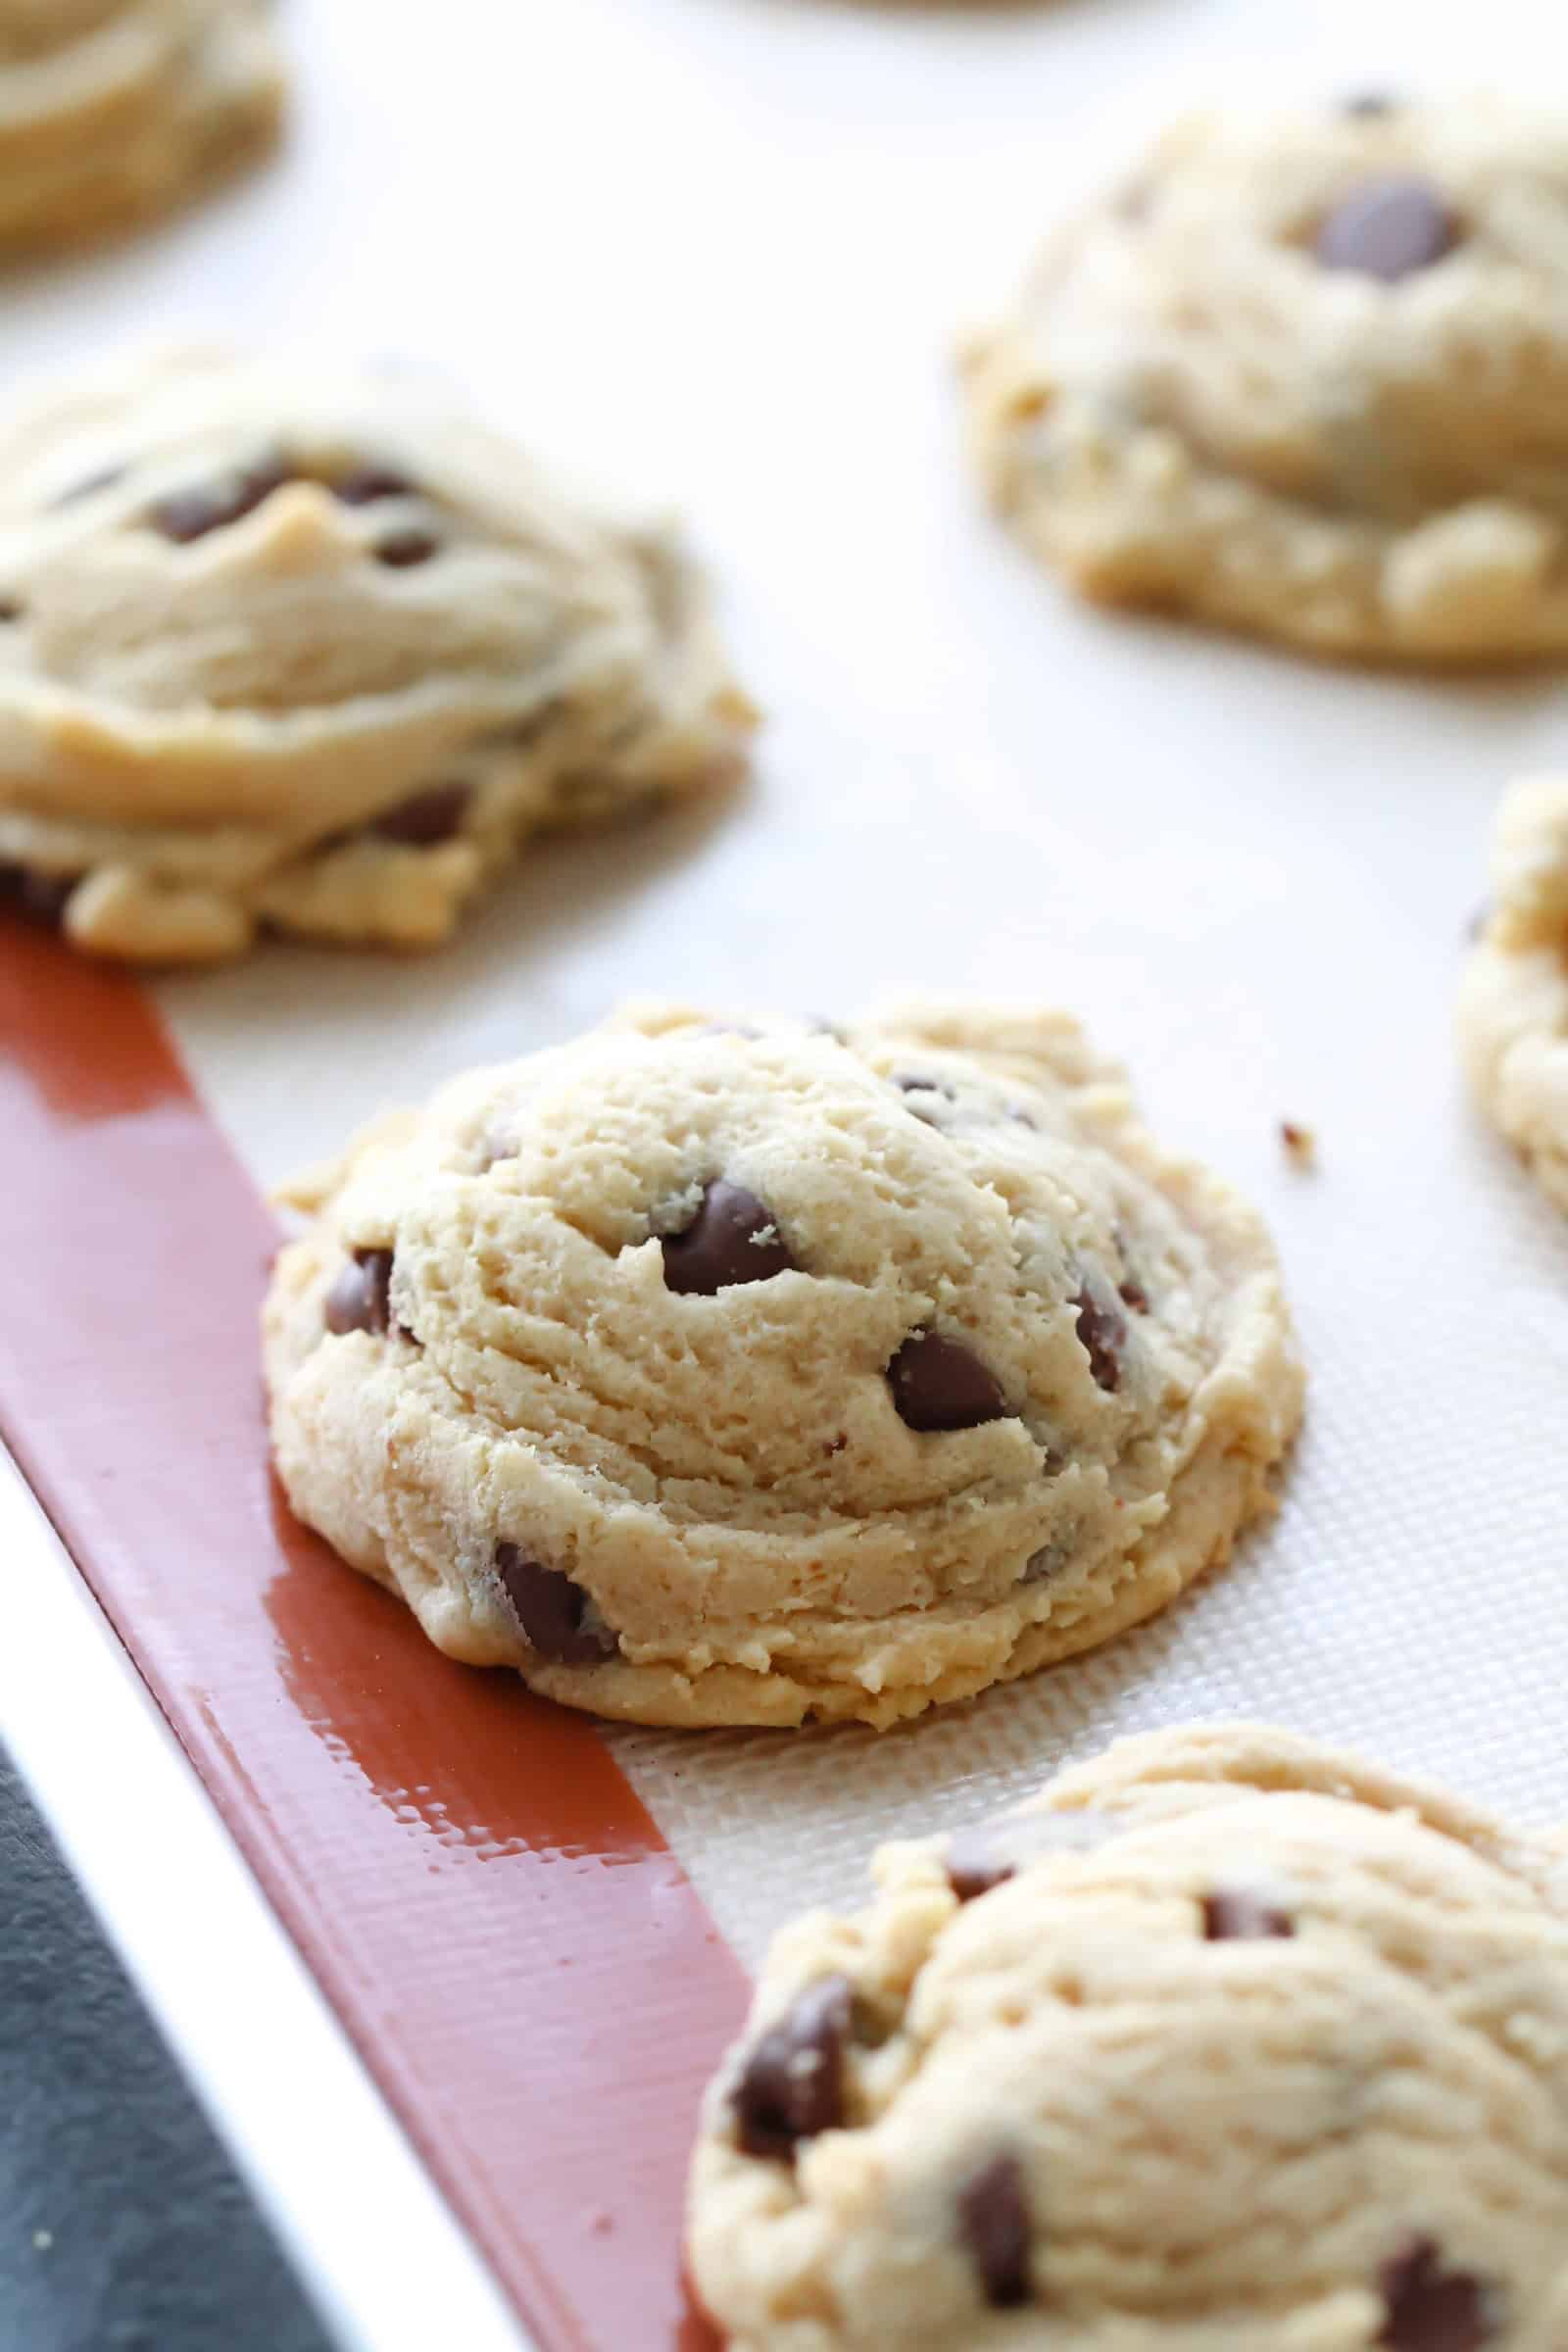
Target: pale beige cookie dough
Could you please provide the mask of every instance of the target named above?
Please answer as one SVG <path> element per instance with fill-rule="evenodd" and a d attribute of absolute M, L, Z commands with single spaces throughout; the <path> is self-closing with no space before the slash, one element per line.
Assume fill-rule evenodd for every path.
<path fill-rule="evenodd" d="M 756 713 L 732 681 L 710 623 L 704 587 L 667 526 L 615 521 L 566 494 L 514 448 L 406 374 L 337 377 L 187 352 L 152 361 L 36 405 L 0 433 L 0 886 L 87 950 L 127 959 L 206 961 L 241 953 L 264 927 L 342 942 L 423 948 L 445 939 L 468 899 L 538 830 L 583 824 L 709 785 L 732 770 Z"/>
<path fill-rule="evenodd" d="M 284 96 L 282 68 L 263 0 L 0 0 L 0 258 L 119 229 L 177 203 L 207 181 L 251 160 L 276 133 Z"/>
<path fill-rule="evenodd" d="M 606 1716 L 688 1726 L 856 1718 L 879 1728 L 1084 1648 L 1153 1613 L 1231 1548 L 1296 1429 L 1302 1384 L 1273 1251 L 1257 1216 L 1219 1179 L 1162 1152 L 1137 1121 L 1122 1080 L 1063 1014 L 896 1006 L 840 1029 L 784 1018 L 722 1024 L 677 1007 L 638 1006 L 573 1043 L 461 1079 L 294 1193 L 317 1221 L 280 1258 L 267 1311 L 267 1366 L 277 1465 L 294 1507 L 355 1566 L 403 1594 L 438 1646 L 473 1663 L 513 1665 L 536 1690 Z"/>
<path fill-rule="evenodd" d="M 1557 2352 L 1568 2339 L 1568 1861 L 1557 1842 L 1509 1830 L 1458 1800 L 1282 1731 L 1235 1722 L 1125 1740 L 989 1830 L 881 1850 L 873 1904 L 849 1918 L 810 1914 L 775 1939 L 745 2038 L 709 2093 L 689 2189 L 691 2272 L 735 2352 Z"/>
<path fill-rule="evenodd" d="M 1457 664 L 1562 655 L 1568 639 L 1568 119 L 1470 95 L 1437 104 L 1372 96 L 1278 116 L 1240 110 L 1184 121 L 1047 247 L 1010 317 L 967 354 L 974 449 L 992 500 L 1032 548 L 1092 599 L 1179 611 L 1336 657 Z"/>
<path fill-rule="evenodd" d="M 1457 1037 L 1465 1066 L 1482 1108 L 1522 1156 L 1554 1203 L 1568 1211 L 1568 779 L 1535 778 L 1516 784 L 1504 798 L 1496 824 L 1491 862 L 1492 898 L 1461 977 Z"/>

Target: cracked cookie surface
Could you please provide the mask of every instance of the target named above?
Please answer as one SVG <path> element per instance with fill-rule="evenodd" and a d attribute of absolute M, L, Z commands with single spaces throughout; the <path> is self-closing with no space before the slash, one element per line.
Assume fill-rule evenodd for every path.
<path fill-rule="evenodd" d="M 1495 825 L 1491 861 L 1492 897 L 1461 977 L 1457 1039 L 1474 1093 L 1490 1119 L 1516 1149 L 1551 1200 L 1568 1212 L 1568 779 L 1544 777 L 1522 780 L 1505 795 Z"/>
<path fill-rule="evenodd" d="M 180 202 L 199 186 L 252 159 L 276 133 L 283 100 L 283 74 L 263 0 L 0 0 L 0 258 L 120 229 Z"/>
<path fill-rule="evenodd" d="M 710 2090 L 690 2182 L 689 2238 L 694 2280 L 736 2352 L 1552 2352 L 1568 2328 L 1568 1871 L 1559 1841 L 1513 1833 L 1459 1800 L 1280 1730 L 1235 1722 L 1126 1739 L 985 1830 L 883 1848 L 874 1902 L 852 1917 L 811 1914 L 775 1938 L 745 2037 Z"/>
<path fill-rule="evenodd" d="M 976 453 L 992 499 L 1034 550 L 1093 599 L 1184 612 L 1331 656 L 1457 663 L 1563 655 L 1568 637 L 1568 122 L 1483 98 L 1425 104 L 1372 95 L 1289 116 L 1207 114 L 1180 123 L 1101 201 L 1051 240 L 1010 318 L 969 352 L 968 386 Z"/>
<path fill-rule="evenodd" d="M 583 824 L 710 783 L 734 766 L 755 714 L 726 672 L 696 573 L 667 528 L 613 522 L 560 490 L 514 447 L 404 376 L 325 379 L 206 353 L 178 353 L 45 398 L 0 430 L 0 874 L 9 896 L 93 953 L 135 960 L 202 962 L 241 953 L 264 928 L 343 942 L 419 948 L 445 939 L 470 896 L 541 829 Z"/>
<path fill-rule="evenodd" d="M 635 1006 L 573 1043 L 461 1079 L 294 1191 L 316 1222 L 279 1259 L 266 1320 L 275 1456 L 293 1506 L 354 1565 L 403 1594 L 439 1647 L 476 1663 L 512 1665 L 548 1695 L 606 1715 L 680 1726 L 851 1717 L 881 1727 L 1096 1643 L 1157 1610 L 1227 1550 L 1255 1511 L 1298 1420 L 1300 1376 L 1272 1249 L 1257 1216 L 1219 1179 L 1161 1152 L 1137 1120 L 1122 1080 L 1065 1016 L 912 1004 L 838 1028 L 784 1019 L 723 1023 L 672 1006 Z"/>

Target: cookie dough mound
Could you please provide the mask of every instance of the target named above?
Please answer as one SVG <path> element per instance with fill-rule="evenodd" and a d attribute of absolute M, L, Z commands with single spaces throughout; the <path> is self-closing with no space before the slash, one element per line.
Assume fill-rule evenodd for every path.
<path fill-rule="evenodd" d="M 984 1834 L 886 1848 L 876 1858 L 877 1899 L 855 1917 L 809 1916 L 775 1940 L 745 2039 L 709 2094 L 689 2193 L 692 2275 L 735 2352 L 1552 2352 L 1568 2325 L 1568 1861 L 1552 1842 L 1513 1835 L 1458 1801 L 1281 1731 L 1234 1723 L 1125 1740 Z"/>
<path fill-rule="evenodd" d="M 1332 656 L 1456 664 L 1568 652 L 1568 122 L 1477 98 L 1427 106 L 1370 97 L 1282 119 L 1213 114 L 1181 123 L 1108 195 L 1049 244 L 1011 318 L 970 352 L 969 392 L 977 459 L 996 505 L 1040 555 L 1093 599 L 1185 612 Z"/>
<path fill-rule="evenodd" d="M 0 0 L 0 257 L 113 231 L 174 205 L 207 181 L 250 161 L 277 132 L 284 81 L 262 0 Z"/>
<path fill-rule="evenodd" d="M 441 942 L 473 892 L 539 829 L 583 823 L 711 782 L 733 764 L 755 713 L 728 678 L 695 572 L 667 531 L 606 520 L 562 493 L 514 449 L 404 378 L 328 379 L 187 352 L 144 364 L 35 408 L 0 431 L 0 875 L 33 912 L 59 920 L 74 943 L 106 956 L 158 961 L 218 959 L 245 950 L 262 926 L 325 939 L 416 948 Z"/>
<path fill-rule="evenodd" d="M 1491 1119 L 1518 1151 L 1555 1204 L 1568 1211 L 1568 780 L 1545 778 L 1522 781 L 1505 796 L 1497 821 L 1492 858 L 1492 901 L 1462 976 L 1458 1019 L 1460 1052 L 1478 1099 Z"/>
<path fill-rule="evenodd" d="M 1296 1428 L 1301 1383 L 1271 1246 L 1256 1216 L 1216 1178 L 1162 1154 L 1136 1120 L 1122 1083 L 1064 1016 L 914 1006 L 886 1010 L 841 1030 L 787 1020 L 723 1024 L 675 1007 L 635 1007 L 577 1042 L 462 1079 L 293 1195 L 317 1222 L 279 1260 L 266 1318 L 276 1462 L 293 1505 L 353 1565 L 402 1593 L 440 1648 L 475 1663 L 514 1666 L 536 1690 L 610 1717 L 689 1726 L 854 1718 L 881 1727 L 1084 1648 L 1152 1614 L 1229 1549 Z"/>

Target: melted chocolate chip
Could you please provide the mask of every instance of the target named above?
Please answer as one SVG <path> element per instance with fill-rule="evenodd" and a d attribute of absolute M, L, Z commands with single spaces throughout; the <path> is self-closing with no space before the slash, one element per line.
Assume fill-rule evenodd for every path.
<path fill-rule="evenodd" d="M 1003 1391 L 991 1372 L 967 1347 L 927 1328 L 910 1334 L 885 1368 L 896 1410 L 907 1427 L 916 1432 L 953 1431 L 973 1427 L 1006 1415 L 1007 1407 Z"/>
<path fill-rule="evenodd" d="M 460 833 L 472 798 L 472 786 L 463 781 L 452 781 L 417 792 L 374 819 L 368 829 L 378 837 L 414 847 L 430 847 L 445 843 Z"/>
<path fill-rule="evenodd" d="M 188 544 L 241 519 L 265 503 L 276 490 L 297 477 L 297 469 L 284 458 L 275 456 L 166 496 L 153 505 L 148 518 L 164 537 L 177 544 Z"/>
<path fill-rule="evenodd" d="M 1204 1937 L 1208 1940 L 1247 1940 L 1294 1937 L 1297 1929 L 1291 1915 L 1248 1889 L 1218 1889 L 1201 1898 Z"/>
<path fill-rule="evenodd" d="M 563 1572 L 539 1564 L 512 1543 L 500 1543 L 495 1553 L 495 1570 L 526 1640 L 546 1661 L 570 1664 L 594 1664 L 614 1653 L 618 1645 L 609 1628 L 590 1620 L 590 1599 L 585 1591 Z"/>
<path fill-rule="evenodd" d="M 949 1839 L 945 1857 L 945 1869 L 952 1890 L 961 1904 L 974 1900 L 1016 1876 L 1016 1865 L 1000 1851 L 994 1836 L 983 1829 L 972 1828 L 955 1833 Z"/>
<path fill-rule="evenodd" d="M 1315 241 L 1316 260 L 1327 269 L 1355 270 L 1393 283 L 1435 264 L 1451 250 L 1458 238 L 1457 222 L 1440 196 L 1427 182 L 1409 177 L 1370 182 L 1352 191 L 1322 222 Z"/>
<path fill-rule="evenodd" d="M 1015 2308 L 1030 2301 L 1030 2217 L 1025 2180 L 1017 2159 L 1004 2153 L 973 2173 L 958 2191 L 957 2208 L 960 2236 L 972 2261 L 987 2304 L 997 2309 Z"/>
<path fill-rule="evenodd" d="M 405 568 L 420 564 L 429 560 L 438 553 L 439 543 L 433 533 L 415 527 L 389 534 L 375 544 L 374 553 L 377 562 L 386 567 Z"/>
<path fill-rule="evenodd" d="M 24 609 L 21 603 L 11 598 L 0 597 L 0 623 L 10 623 L 22 618 Z"/>
<path fill-rule="evenodd" d="M 1481 2279 L 1465 2272 L 1444 2270 L 1438 2245 L 1425 2235 L 1415 2235 L 1382 2267 L 1378 2279 L 1387 2313 L 1376 2343 L 1403 2352 L 1476 2352 L 1498 2332 L 1497 2298 Z"/>
<path fill-rule="evenodd" d="M 678 1293 L 710 1297 L 723 1287 L 762 1281 L 794 1268 L 796 1263 L 777 1229 L 772 1213 L 761 1200 L 744 1188 L 719 1178 L 705 1187 L 697 1215 L 684 1230 L 662 1240 L 666 1288 Z"/>
<path fill-rule="evenodd" d="M 0 864 L 0 906 L 43 927 L 58 928 L 77 878 L 39 874 L 21 864 Z"/>
<path fill-rule="evenodd" d="M 364 465 L 353 469 L 332 482 L 333 493 L 340 502 L 351 507 L 364 506 L 383 499 L 413 495 L 416 487 L 407 477 L 390 467 Z"/>
<path fill-rule="evenodd" d="M 853 1985 L 844 1975 L 833 1975 L 806 1988 L 779 2023 L 761 2035 L 747 2059 L 732 2096 L 740 2146 L 748 2155 L 790 2159 L 798 2142 L 843 2124 L 845 2056 L 852 2023 Z"/>
<path fill-rule="evenodd" d="M 382 1249 L 356 1250 L 328 1292 L 323 1309 L 326 1329 L 336 1337 L 363 1331 L 379 1337 L 386 1334 L 390 1325 L 390 1285 L 393 1267 L 393 1251 Z"/>
<path fill-rule="evenodd" d="M 1102 1389 L 1112 1394 L 1119 1389 L 1121 1377 L 1121 1350 L 1127 1340 L 1127 1325 L 1117 1309 L 1099 1301 L 1086 1290 L 1077 1294 L 1071 1302 L 1078 1310 L 1076 1322 L 1077 1335 L 1088 1354 L 1093 1377 Z"/>

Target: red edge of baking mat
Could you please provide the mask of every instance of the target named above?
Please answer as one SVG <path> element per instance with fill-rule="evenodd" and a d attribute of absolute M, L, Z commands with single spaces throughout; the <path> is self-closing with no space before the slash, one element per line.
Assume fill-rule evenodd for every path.
<path fill-rule="evenodd" d="M 8 1234 L 0 1261 L 0 1429 L 213 1795 L 228 1827 L 440 2183 L 547 2352 L 694 2352 L 715 2340 L 688 2304 L 679 2277 L 679 2211 L 698 2094 L 745 2004 L 742 1973 L 590 1721 L 530 1697 L 512 1676 L 458 1667 L 432 1650 L 399 1603 L 341 1565 L 287 1514 L 268 1469 L 256 1316 L 276 1234 L 268 1210 L 194 1092 L 157 1015 L 132 980 L 82 963 L 53 938 L 8 927 L 0 939 L 0 1154 Z"/>

